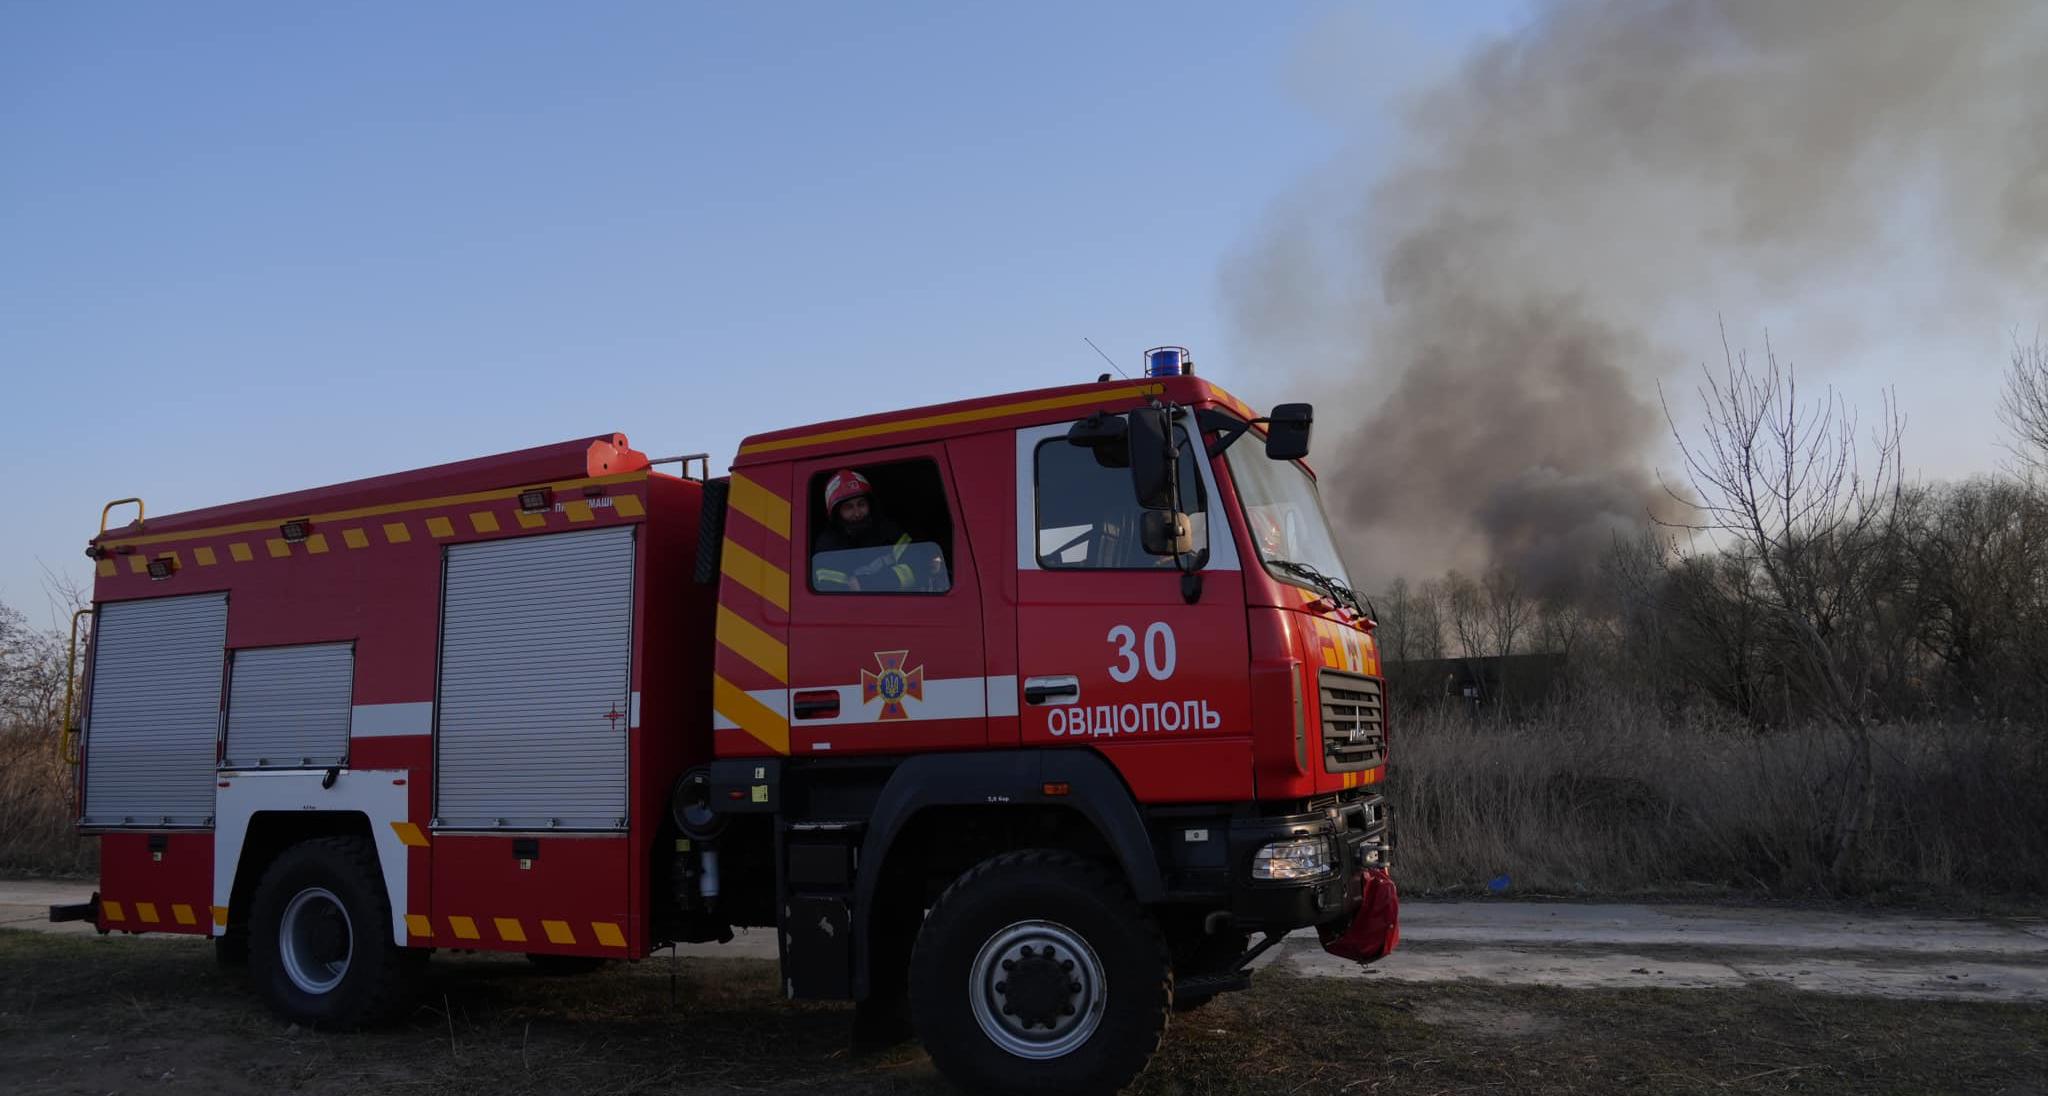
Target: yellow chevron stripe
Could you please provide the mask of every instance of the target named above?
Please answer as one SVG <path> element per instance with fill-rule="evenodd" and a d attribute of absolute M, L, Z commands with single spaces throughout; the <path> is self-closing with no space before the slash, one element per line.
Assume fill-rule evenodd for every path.
<path fill-rule="evenodd" d="M 787 646 L 749 621 L 721 605 L 718 609 L 715 633 L 717 641 L 766 673 L 779 682 L 787 683 Z"/>
<path fill-rule="evenodd" d="M 428 916 L 420 914 L 407 914 L 405 918 L 409 937 L 424 939 L 429 939 L 433 936 L 433 932 L 431 920 Z"/>
<path fill-rule="evenodd" d="M 125 920 L 122 903 L 116 900 L 101 898 L 100 905 L 104 917 L 108 922 Z"/>
<path fill-rule="evenodd" d="M 720 675 L 714 674 L 713 710 L 728 719 L 778 754 L 789 754 L 789 725 L 786 719 Z"/>
<path fill-rule="evenodd" d="M 592 926 L 593 932 L 599 944 L 606 947 L 624 948 L 627 943 L 617 924 L 605 922 L 593 922 Z"/>
<path fill-rule="evenodd" d="M 410 847 L 425 847 L 429 846 L 429 841 L 417 824 L 409 821 L 394 821 L 389 824 L 404 845 Z"/>
<path fill-rule="evenodd" d="M 189 904 L 177 903 L 172 906 L 173 916 L 178 924 L 190 926 L 197 924 L 194 909 Z"/>
<path fill-rule="evenodd" d="M 954 412 L 942 413 L 748 444 L 739 449 L 740 456 L 928 428 L 974 422 L 1041 411 L 1157 395 L 1164 387 L 1154 384 L 1022 401 Z"/>
<path fill-rule="evenodd" d="M 503 941 L 513 943 L 524 943 L 527 939 L 520 921 L 515 918 L 495 917 L 493 922 L 497 932 Z"/>
<path fill-rule="evenodd" d="M 787 612 L 790 580 L 788 573 L 762 557 L 755 554 L 728 537 L 721 547 L 721 572 L 779 609 Z"/>
<path fill-rule="evenodd" d="M 452 915 L 448 918 L 452 932 L 459 939 L 476 940 L 481 938 L 474 920 L 466 916 Z"/>
<path fill-rule="evenodd" d="M 728 499 L 729 505 L 786 541 L 790 535 L 791 513 L 789 502 L 739 473 L 731 475 Z"/>
<path fill-rule="evenodd" d="M 548 940 L 552 943 L 560 945 L 573 945 L 577 943 L 574 933 L 567 922 L 556 920 L 543 920 L 541 923 Z"/>

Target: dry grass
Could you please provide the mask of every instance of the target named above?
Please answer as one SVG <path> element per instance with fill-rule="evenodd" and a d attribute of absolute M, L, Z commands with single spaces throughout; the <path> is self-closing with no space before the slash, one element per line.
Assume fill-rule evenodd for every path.
<path fill-rule="evenodd" d="M 71 770 L 58 757 L 53 739 L 46 733 L 17 729 L 0 730 L 0 874 L 96 877 L 98 869 L 98 840 L 77 837 L 73 827 L 75 815 L 70 806 Z"/>
<path fill-rule="evenodd" d="M 1599 699 L 1556 706 L 1531 722 L 1504 726 L 1447 712 L 1418 715 L 1394 723 L 1390 787 L 1398 830 L 1397 872 L 1406 887 L 1422 891 L 1470 891 L 1505 873 L 1517 893 L 1618 894 L 1712 888 L 1776 895 L 1832 893 L 1940 897 L 2039 894 L 2048 879 L 2048 752 L 2038 731 L 1935 722 L 1887 726 L 1877 733 L 1880 814 L 1847 878 L 1830 882 L 1826 872 L 1850 752 L 1846 738 L 1822 728 L 1759 732 L 1710 714 L 1672 723 L 1655 712 Z"/>
<path fill-rule="evenodd" d="M 871 1055 L 847 1051 L 851 1014 L 847 1007 L 782 1002 L 770 961 L 685 960 L 671 1002 L 666 961 L 656 960 L 577 979 L 538 978 L 517 958 L 437 956 L 419 1010 L 393 1029 L 347 1034 L 302 1029 L 273 1019 L 238 981 L 218 971 L 201 941 L 64 938 L 0 931 L 0 1090 L 29 1093 L 132 1091 L 173 1085 L 228 1096 L 249 1093 L 757 1093 L 940 1094 L 952 1092 L 914 1043 Z M 1160 1053 L 1133 1096 L 1508 1093 L 1976 1093 L 2037 1091 L 2048 1070 L 2048 1011 L 2038 1006 L 1854 999 L 1780 989 L 1599 991 L 1472 985 L 1387 985 L 1356 979 L 1280 978 L 1263 972 L 1252 989 L 1175 1018 Z"/>
<path fill-rule="evenodd" d="M 1708 713 L 1677 723 L 1616 701 L 1581 701 L 1551 710 L 1533 722 L 1505 726 L 1443 714 L 1396 718 L 1389 790 L 1396 806 L 1397 874 L 1411 892 L 1467 892 L 1505 873 L 1514 892 L 1580 895 L 1725 891 L 1783 896 L 1826 893 L 1947 898 L 2040 894 L 2048 878 L 2048 750 L 2040 733 L 1975 724 L 1924 723 L 1886 727 L 1879 734 L 1880 819 L 1848 881 L 1830 886 L 1825 874 L 1847 742 L 1817 728 L 1761 734 Z M 68 775 L 46 736 L 0 731 L 0 873 L 93 876 L 98 843 L 73 835 Z"/>

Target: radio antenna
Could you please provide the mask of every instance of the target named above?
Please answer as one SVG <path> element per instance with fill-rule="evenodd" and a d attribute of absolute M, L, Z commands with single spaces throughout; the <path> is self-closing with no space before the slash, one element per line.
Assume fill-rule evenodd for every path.
<path fill-rule="evenodd" d="M 1100 356 L 1116 370 L 1118 374 L 1129 380 L 1129 376 L 1104 352 L 1089 338 L 1084 336 L 1084 341 Z"/>

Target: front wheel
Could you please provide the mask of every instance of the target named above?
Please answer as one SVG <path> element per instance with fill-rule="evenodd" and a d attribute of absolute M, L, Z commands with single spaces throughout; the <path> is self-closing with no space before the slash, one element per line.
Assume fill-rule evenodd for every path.
<path fill-rule="evenodd" d="M 249 971 L 255 987 L 276 1012 L 298 1023 L 344 1028 L 387 1020 L 405 1004 L 426 952 L 397 946 L 392 939 L 392 918 L 373 844 L 365 838 L 332 837 L 307 840 L 284 851 L 261 878 L 251 906 Z"/>
<path fill-rule="evenodd" d="M 1117 876 L 1080 856 L 1052 850 L 1028 850 L 996 856 L 965 873 L 942 894 L 919 932 L 912 957 L 911 1002 L 915 1028 L 940 1071 L 966 1091 L 1005 1093 L 1114 1093 L 1144 1070 L 1164 1033 L 1173 995 L 1171 966 L 1163 938 Z"/>

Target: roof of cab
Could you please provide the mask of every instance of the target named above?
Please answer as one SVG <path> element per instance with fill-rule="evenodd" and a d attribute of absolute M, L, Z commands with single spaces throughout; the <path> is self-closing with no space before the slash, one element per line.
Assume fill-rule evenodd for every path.
<path fill-rule="evenodd" d="M 1115 380 L 1017 392 L 811 424 L 749 436 L 742 441 L 732 467 L 741 468 L 792 458 L 832 454 L 1078 418 L 1096 409 L 1122 411 L 1158 396 L 1185 405 L 1218 404 L 1246 418 L 1256 417 L 1246 405 L 1201 377 L 1182 377 Z"/>

